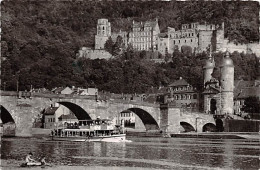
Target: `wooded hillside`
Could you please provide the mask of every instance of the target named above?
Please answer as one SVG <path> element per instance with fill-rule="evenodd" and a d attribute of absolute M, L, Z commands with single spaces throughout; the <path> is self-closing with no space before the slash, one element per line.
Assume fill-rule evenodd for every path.
<path fill-rule="evenodd" d="M 18 81 L 20 90 L 29 89 L 30 85 L 36 88 L 43 87 L 51 88 L 57 86 L 73 85 L 78 86 L 95 86 L 101 89 L 108 90 L 115 92 L 143 92 L 150 86 L 165 85 L 180 76 L 185 77 L 186 73 L 192 79 L 201 80 L 200 71 L 201 62 L 193 62 L 196 72 L 193 71 L 193 66 L 189 65 L 186 58 L 173 58 L 173 63 L 165 64 L 151 64 L 144 60 L 140 63 L 138 54 L 134 52 L 126 54 L 132 57 L 133 60 L 125 62 L 120 59 L 110 61 L 98 60 L 93 61 L 87 60 L 75 60 L 77 51 L 83 46 L 94 46 L 94 36 L 96 32 L 96 26 L 98 18 L 108 18 L 112 26 L 112 31 L 126 30 L 130 30 L 133 19 L 141 21 L 158 18 L 161 32 L 165 31 L 168 26 L 179 28 L 181 24 L 193 22 L 199 22 L 218 23 L 225 22 L 225 36 L 234 41 L 238 42 L 247 43 L 251 41 L 258 41 L 259 37 L 258 32 L 258 18 L 259 4 L 255 2 L 194 2 L 190 1 L 186 2 L 123 2 L 115 1 L 111 2 L 99 1 L 78 1 L 74 2 L 44 1 L 2 1 L 1 6 L 2 13 L 1 18 L 2 23 L 1 54 L 4 60 L 1 65 L 2 73 L 1 77 L 2 83 L 2 89 L 9 90 L 16 90 L 16 82 Z M 246 78 L 251 79 L 255 77 L 254 69 L 256 64 L 255 57 L 248 58 L 247 55 L 242 54 L 248 62 L 243 64 L 242 75 L 251 74 Z M 180 73 L 180 66 L 183 66 L 182 70 L 189 69 Z"/>

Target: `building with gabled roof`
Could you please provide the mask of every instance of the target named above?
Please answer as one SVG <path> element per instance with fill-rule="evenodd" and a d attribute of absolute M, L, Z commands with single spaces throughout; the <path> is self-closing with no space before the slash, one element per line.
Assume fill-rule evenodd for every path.
<path fill-rule="evenodd" d="M 242 115 L 243 113 L 242 109 L 244 105 L 245 100 L 250 97 L 256 97 L 260 99 L 260 82 L 259 80 L 249 81 L 237 80 L 239 81 L 235 81 L 234 96 L 234 112 L 235 114 Z"/>
<path fill-rule="evenodd" d="M 57 104 L 56 106 L 52 106 L 45 109 L 43 113 L 44 124 L 44 128 L 49 129 L 55 128 L 58 124 L 59 121 L 59 117 L 62 115 L 66 115 L 71 114 L 71 111 L 66 107 L 62 105 Z"/>
<path fill-rule="evenodd" d="M 199 110 L 200 108 L 200 94 L 198 90 L 181 77 L 180 78 L 169 85 L 168 86 L 169 90 L 167 97 L 167 101 L 173 105 L 180 107 L 190 108 L 194 110 Z"/>

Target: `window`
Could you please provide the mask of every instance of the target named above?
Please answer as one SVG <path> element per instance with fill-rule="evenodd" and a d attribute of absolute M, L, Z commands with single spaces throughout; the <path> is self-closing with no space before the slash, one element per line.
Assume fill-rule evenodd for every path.
<path fill-rule="evenodd" d="M 193 94 L 193 99 L 197 99 L 197 95 L 195 94 Z"/>
<path fill-rule="evenodd" d="M 173 42 L 175 45 L 175 40 Z"/>
<path fill-rule="evenodd" d="M 180 44 L 180 39 L 179 42 Z"/>

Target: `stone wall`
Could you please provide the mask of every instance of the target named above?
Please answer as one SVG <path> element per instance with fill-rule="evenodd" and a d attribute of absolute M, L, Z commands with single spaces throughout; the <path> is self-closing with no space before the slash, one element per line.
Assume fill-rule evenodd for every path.
<path fill-rule="evenodd" d="M 81 57 L 85 58 L 94 59 L 109 59 L 113 56 L 110 53 L 104 50 L 93 50 L 89 48 L 84 47 L 83 46 L 81 50 L 79 50 L 78 55 L 79 59 Z"/>
<path fill-rule="evenodd" d="M 239 120 L 229 119 L 225 119 L 224 122 L 225 128 L 224 126 L 224 131 L 227 132 L 259 132 L 260 125 L 260 121 L 252 120 Z"/>
<path fill-rule="evenodd" d="M 199 31 L 199 34 L 198 47 L 200 51 L 206 51 L 209 46 L 210 46 L 212 41 L 213 31 Z"/>
<path fill-rule="evenodd" d="M 95 49 L 98 50 L 102 49 L 103 51 L 104 47 L 104 46 L 109 37 L 105 36 L 103 36 L 95 35 Z"/>
<path fill-rule="evenodd" d="M 233 42 L 229 42 L 228 38 L 223 41 L 222 48 L 220 48 L 221 51 L 225 51 L 227 50 L 232 53 L 232 52 L 236 51 L 240 53 L 244 52 L 245 53 L 255 53 L 259 58 L 260 56 L 260 44 L 258 43 L 241 44 L 236 44 Z"/>

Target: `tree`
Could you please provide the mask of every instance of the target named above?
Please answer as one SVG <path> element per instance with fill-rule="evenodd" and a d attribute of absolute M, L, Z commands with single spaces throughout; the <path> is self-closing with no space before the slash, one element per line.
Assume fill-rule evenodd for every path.
<path fill-rule="evenodd" d="M 246 112 L 249 113 L 260 113 L 260 101 L 258 97 L 249 97 L 245 99 L 244 104 L 244 105 L 241 110 Z"/>
<path fill-rule="evenodd" d="M 113 48 L 114 44 L 111 37 L 110 36 L 104 45 L 104 49 L 109 52 L 109 53 L 113 55 Z"/>
<path fill-rule="evenodd" d="M 122 50 L 124 45 L 123 42 L 123 38 L 120 36 L 118 36 L 114 45 L 113 44 L 113 48 L 112 55 L 115 56 L 116 56 L 120 54 Z"/>

